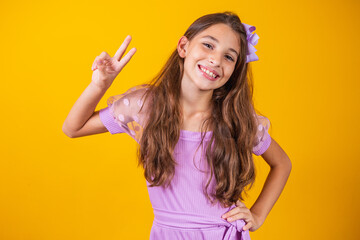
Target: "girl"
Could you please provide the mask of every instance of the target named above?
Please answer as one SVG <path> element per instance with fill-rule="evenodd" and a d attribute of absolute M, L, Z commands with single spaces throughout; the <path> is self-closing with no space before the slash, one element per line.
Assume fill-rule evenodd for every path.
<path fill-rule="evenodd" d="M 110 131 L 111 134 L 127 133 L 139 143 L 138 154 L 139 164 L 143 167 L 149 193 L 154 212 L 154 220 L 149 239 L 250 239 L 249 230 L 254 231 L 262 225 L 285 185 L 291 170 L 291 162 L 287 155 L 269 134 L 268 130 L 270 122 L 267 118 L 255 113 L 252 97 L 252 80 L 249 62 L 258 60 L 253 46 L 257 43 L 258 35 L 250 33 L 256 28 L 242 23 L 238 16 L 230 12 L 205 15 L 196 20 L 179 40 L 176 48 L 159 74 L 148 84 L 134 87 L 122 94 L 110 97 L 108 101 L 108 107 L 94 112 L 99 101 L 122 69 L 135 53 L 136 49 L 132 49 L 122 58 L 131 40 L 129 35 L 112 58 L 105 51 L 95 58 L 92 68 L 93 72 L 92 81 L 74 105 L 64 123 L 63 130 L 68 137 L 78 137 Z M 251 186 L 255 178 L 255 172 L 252 153 L 262 156 L 271 168 L 260 196 L 249 210 L 242 201 L 246 186 Z"/>

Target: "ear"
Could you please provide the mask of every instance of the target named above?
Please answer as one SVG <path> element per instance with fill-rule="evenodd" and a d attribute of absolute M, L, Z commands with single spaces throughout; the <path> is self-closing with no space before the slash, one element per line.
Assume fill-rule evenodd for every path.
<path fill-rule="evenodd" d="M 187 54 L 187 49 L 189 41 L 186 36 L 182 36 L 179 40 L 177 45 L 177 49 L 178 53 L 181 58 L 185 58 Z"/>

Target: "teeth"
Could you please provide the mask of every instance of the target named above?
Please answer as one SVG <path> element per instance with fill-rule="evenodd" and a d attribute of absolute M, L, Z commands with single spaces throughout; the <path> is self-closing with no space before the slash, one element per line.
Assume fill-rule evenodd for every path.
<path fill-rule="evenodd" d="M 201 70 L 210 76 L 214 78 L 217 76 L 211 72 L 210 71 L 203 68 L 201 68 Z"/>

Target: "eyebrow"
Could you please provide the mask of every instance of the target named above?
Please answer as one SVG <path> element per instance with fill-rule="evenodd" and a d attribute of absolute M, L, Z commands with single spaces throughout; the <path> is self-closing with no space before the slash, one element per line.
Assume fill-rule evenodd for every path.
<path fill-rule="evenodd" d="M 208 35 L 205 36 L 201 38 L 209 38 L 218 43 L 219 43 L 219 40 L 212 36 Z M 237 57 L 238 56 L 240 55 L 236 52 L 237 51 L 232 48 L 229 48 L 229 50 L 235 53 L 236 53 Z"/>

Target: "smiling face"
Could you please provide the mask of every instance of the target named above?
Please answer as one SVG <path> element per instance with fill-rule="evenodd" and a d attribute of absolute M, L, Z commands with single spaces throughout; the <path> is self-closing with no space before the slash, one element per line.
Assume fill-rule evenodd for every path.
<path fill-rule="evenodd" d="M 182 84 L 187 84 L 200 90 L 207 91 L 212 91 L 224 85 L 228 81 L 234 70 L 240 49 L 240 42 L 238 34 L 227 25 L 222 23 L 218 24 L 215 24 L 199 33 L 190 41 L 184 36 L 179 40 L 178 47 L 178 52 L 180 57 L 184 58 L 184 74 L 182 80 Z"/>

